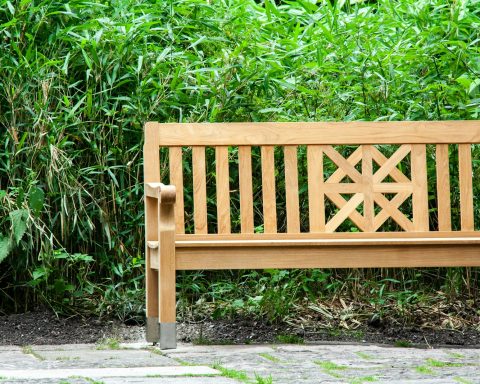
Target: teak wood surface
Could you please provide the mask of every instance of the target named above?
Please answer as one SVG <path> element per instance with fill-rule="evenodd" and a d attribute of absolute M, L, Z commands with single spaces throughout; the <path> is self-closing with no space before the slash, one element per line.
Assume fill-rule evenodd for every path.
<path fill-rule="evenodd" d="M 475 217 L 473 172 L 472 145 L 480 143 L 480 121 L 422 121 L 418 122 L 285 123 L 205 123 L 163 124 L 151 122 L 145 125 L 144 164 L 145 193 L 147 316 L 166 323 L 175 322 L 175 271 L 202 269 L 325 268 L 463 266 L 480 266 L 480 246 L 479 219 Z M 238 167 L 239 233 L 232 233 L 232 167 Z M 307 186 L 299 185 L 299 146 L 305 146 Z M 254 196 L 254 186 L 260 182 L 253 175 L 254 152 L 260 162 L 261 195 Z M 280 225 L 277 204 L 279 193 L 285 195 L 284 224 Z M 359 232 L 339 232 L 346 219 L 356 226 Z M 207 173 L 207 153 L 214 153 L 214 174 Z M 168 148 L 168 164 L 160 164 L 160 148 Z M 168 169 L 170 185 L 160 182 L 161 169 Z M 427 164 L 435 169 L 436 180 L 428 183 Z M 302 187 L 307 190 L 308 205 L 299 198 Z M 395 224 L 396 232 L 385 232 L 385 223 Z M 453 209 L 459 209 L 459 224 L 453 222 Z M 187 198 L 193 202 L 193 212 L 186 212 Z M 187 217 L 192 223 L 193 233 L 186 233 Z M 458 199 L 452 199 L 453 185 L 458 186 Z M 307 229 L 303 228 L 303 213 L 308 213 Z M 335 168 L 329 175 L 325 172 L 327 162 Z M 191 165 L 186 167 L 186 152 L 191 153 Z M 340 146 L 351 146 L 351 150 L 344 155 Z M 207 208 L 207 201 L 216 205 L 213 213 Z M 192 180 L 192 191 L 186 188 L 186 179 Z M 284 177 L 281 190 L 278 183 L 279 173 Z M 256 197 L 261 201 L 261 211 L 256 209 Z M 259 151 L 253 152 L 251 147 L 260 147 Z M 257 225 L 259 214 L 263 223 Z M 458 157 L 452 155 L 458 147 Z M 459 169 L 453 177 L 452 169 Z M 435 191 L 427 190 L 433 184 Z"/>

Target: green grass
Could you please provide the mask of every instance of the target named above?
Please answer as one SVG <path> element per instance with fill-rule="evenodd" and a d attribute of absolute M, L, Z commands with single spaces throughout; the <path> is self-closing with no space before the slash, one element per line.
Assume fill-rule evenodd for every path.
<path fill-rule="evenodd" d="M 462 363 L 449 362 L 441 361 L 429 358 L 425 360 L 427 364 L 428 365 L 432 367 L 440 367 L 438 368 L 447 367 L 461 367 L 467 365 Z"/>
<path fill-rule="evenodd" d="M 460 359 L 465 358 L 465 355 L 457 352 L 447 352 L 447 354 L 451 357 Z"/>
<path fill-rule="evenodd" d="M 374 382 L 378 380 L 375 376 L 364 376 L 362 377 L 358 377 L 348 382 L 351 384 L 361 384 L 370 382 Z"/>
<path fill-rule="evenodd" d="M 97 343 L 96 348 L 98 350 L 117 350 L 121 349 L 120 342 L 120 340 L 116 338 L 104 338 Z"/>
<path fill-rule="evenodd" d="M 373 358 L 375 357 L 370 354 L 363 352 L 359 351 L 354 353 L 361 358 L 366 360 L 370 360 L 375 359 Z"/>
<path fill-rule="evenodd" d="M 267 377 L 261 376 L 254 372 L 253 373 L 254 378 L 250 377 L 247 372 L 240 370 L 232 369 L 224 367 L 219 363 L 214 363 L 212 366 L 213 369 L 220 371 L 222 376 L 236 380 L 246 384 L 273 384 L 274 382 L 271 376 Z"/>
<path fill-rule="evenodd" d="M 250 381 L 249 377 L 245 371 L 243 371 L 232 369 L 227 368 L 217 363 L 212 364 L 212 368 L 217 370 L 220 371 L 222 376 L 233 379 L 238 380 L 242 382 L 247 383 Z"/>
<path fill-rule="evenodd" d="M 45 359 L 43 356 L 36 352 L 35 352 L 31 346 L 23 346 L 22 349 L 22 353 L 31 355 L 35 357 L 37 359 L 41 361 L 44 361 Z"/>
<path fill-rule="evenodd" d="M 426 366 L 418 366 L 414 369 L 419 373 L 423 374 L 434 375 L 435 373 L 430 367 Z"/>
<path fill-rule="evenodd" d="M 258 355 L 265 359 L 275 363 L 278 363 L 282 361 L 278 358 L 268 353 L 259 353 Z"/>
<path fill-rule="evenodd" d="M 397 340 L 394 342 L 394 346 L 396 347 L 403 348 L 411 348 L 413 345 L 410 341 L 406 340 Z"/>
<path fill-rule="evenodd" d="M 474 383 L 470 380 L 460 377 L 454 377 L 453 380 L 458 383 L 463 384 L 472 384 Z"/>
<path fill-rule="evenodd" d="M 304 344 L 304 339 L 301 337 L 297 335 L 293 334 L 278 334 L 280 335 L 276 335 L 275 340 L 276 343 L 283 344 Z"/>
<path fill-rule="evenodd" d="M 329 361 L 314 361 L 314 363 L 318 365 L 322 368 L 326 370 L 345 370 L 349 369 L 349 367 L 341 365 L 339 365 L 333 362 Z"/>

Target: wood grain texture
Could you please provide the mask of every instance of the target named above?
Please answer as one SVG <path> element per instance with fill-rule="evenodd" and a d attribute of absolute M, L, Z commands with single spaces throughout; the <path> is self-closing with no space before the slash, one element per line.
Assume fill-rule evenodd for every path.
<path fill-rule="evenodd" d="M 311 145 L 307 147 L 307 161 L 308 183 L 309 215 L 309 220 L 310 232 L 314 233 L 323 232 L 325 231 L 325 198 L 323 188 L 324 181 L 323 168 L 323 153 L 320 145 Z"/>
<path fill-rule="evenodd" d="M 459 169 L 460 204 L 461 218 L 461 231 L 470 231 L 474 229 L 473 200 L 472 177 L 472 169 L 471 148 L 471 144 L 460 144 L 458 147 Z"/>
<path fill-rule="evenodd" d="M 201 147 L 193 147 L 192 150 L 193 186 L 194 216 L 194 221 L 195 233 L 208 233 L 207 218 L 206 187 L 206 174 L 205 151 L 205 147 L 199 146 Z"/>
<path fill-rule="evenodd" d="M 373 174 L 373 170 L 372 145 L 362 145 L 362 166 L 363 208 L 364 215 L 365 221 L 365 232 L 374 232 L 374 223 L 375 213 L 374 209 Z"/>
<path fill-rule="evenodd" d="M 175 219 L 174 204 L 160 203 L 158 207 L 158 232 L 159 244 L 158 251 L 159 255 L 158 278 L 158 290 L 159 302 L 158 315 L 159 323 L 172 323 L 176 321 L 176 279 L 175 234 Z"/>
<path fill-rule="evenodd" d="M 147 244 L 148 241 L 158 241 L 158 198 L 145 196 L 145 250 L 146 268 L 145 272 L 146 276 L 146 316 L 157 318 L 159 310 L 158 291 L 159 287 L 158 282 L 158 272 L 152 269 L 155 267 L 150 263 L 152 262 L 151 251 Z M 158 270 L 158 261 L 153 257 L 153 263 L 156 264 Z M 158 260 L 158 252 L 153 252 L 153 254 Z"/>
<path fill-rule="evenodd" d="M 248 247 L 233 247 L 229 245 L 224 246 L 199 248 L 193 247 L 177 247 L 176 264 L 176 270 L 217 269 L 265 269 L 276 268 L 280 269 L 289 268 L 369 268 L 392 267 L 427 267 L 480 266 L 479 244 L 463 244 L 459 243 L 451 244 L 426 244 L 418 243 L 409 245 L 380 245 L 344 246 L 338 245 L 327 247 L 323 247 L 315 245 L 296 246 L 280 245 L 260 248 L 256 246 Z"/>
<path fill-rule="evenodd" d="M 253 233 L 254 229 L 253 212 L 253 199 L 252 176 L 251 147 L 249 146 L 241 146 L 238 148 L 239 170 L 240 203 L 241 229 L 241 233 Z"/>
<path fill-rule="evenodd" d="M 373 181 L 376 183 L 380 183 L 389 175 L 395 170 L 394 175 L 391 175 L 393 179 L 395 174 L 398 177 L 401 172 L 396 168 L 399 163 L 404 159 L 411 150 L 411 145 L 402 145 L 398 150 L 394 152 L 390 158 L 383 160 L 380 169 L 374 174 Z M 408 182 L 408 180 L 405 176 L 404 182 Z M 377 150 L 378 154 L 380 152 Z M 400 178 L 404 178 L 400 176 Z"/>
<path fill-rule="evenodd" d="M 448 144 L 440 144 L 436 146 L 436 170 L 437 180 L 436 184 L 437 188 L 438 218 L 439 231 L 447 231 L 451 230 L 451 204 L 450 195 L 451 191 L 450 186 L 449 157 L 449 149 Z"/>
<path fill-rule="evenodd" d="M 362 202 L 364 198 L 363 193 L 356 193 L 347 202 L 342 196 L 342 202 L 338 206 L 340 209 L 331 220 L 326 223 L 325 230 L 327 232 L 334 232 L 347 218 L 351 218 L 363 231 L 366 231 L 367 225 L 365 222 L 365 218 L 356 211 L 356 207 Z M 356 222 L 355 215 L 351 214 L 355 212 L 361 219 L 358 224 Z M 327 195 L 330 199 L 336 203 L 335 199 L 335 195 L 331 196 L 328 192 Z"/>
<path fill-rule="evenodd" d="M 406 231 L 414 231 L 415 229 L 414 224 L 401 212 L 397 209 L 400 204 L 395 204 L 394 202 L 390 202 L 384 195 L 380 193 L 375 193 L 375 199 L 376 203 L 382 208 L 382 212 L 384 211 L 390 217 Z M 402 198 L 399 199 L 402 200 Z"/>
<path fill-rule="evenodd" d="M 292 233 L 300 233 L 299 201 L 298 174 L 297 146 L 284 146 L 284 153 L 285 175 L 286 204 L 287 224 L 287 232 Z"/>
<path fill-rule="evenodd" d="M 147 190 L 145 186 L 145 248 L 146 268 L 145 272 L 146 278 L 146 314 L 147 318 L 156 318 L 159 312 L 158 291 L 159 287 L 158 282 L 158 272 L 154 270 L 151 264 L 150 252 L 146 244 L 148 240 L 158 240 L 158 216 L 157 214 L 158 196 L 155 191 L 155 197 L 148 197 Z M 145 124 L 145 138 L 143 151 L 144 161 L 144 179 L 145 183 L 160 183 L 160 161 L 159 154 L 158 129 L 154 125 Z"/>
<path fill-rule="evenodd" d="M 262 146 L 261 149 L 262 184 L 262 198 L 263 206 L 264 228 L 264 233 L 277 233 L 276 196 L 275 169 L 274 156 L 274 146 Z"/>
<path fill-rule="evenodd" d="M 170 183 L 176 187 L 176 194 L 177 192 L 175 210 L 176 233 L 180 234 L 185 232 L 184 215 L 184 195 L 183 172 L 182 147 L 169 147 L 169 161 Z"/>
<path fill-rule="evenodd" d="M 348 217 L 360 230 L 364 231 L 366 227 L 365 218 L 355 209 L 350 206 L 344 208 L 347 203 L 347 200 L 338 193 L 325 192 L 325 196 L 335 204 L 340 210 L 344 209 L 344 212 L 341 213 L 340 211 L 329 221 L 325 224 L 325 231 L 329 232 L 333 232 L 342 222 L 338 220 L 343 216 L 344 220 Z M 363 193 L 358 193 L 356 199 L 350 203 L 356 206 L 363 200 Z M 334 219 L 334 224 L 327 224 Z M 339 214 L 341 215 L 337 218 L 334 218 Z M 352 197 L 350 200 L 354 198 Z"/>
<path fill-rule="evenodd" d="M 308 233 L 290 234 L 286 233 L 268 234 L 264 233 L 248 234 L 237 233 L 228 235 L 210 234 L 204 235 L 192 234 L 176 235 L 176 242 L 177 248 L 184 242 L 199 242 L 212 243 L 225 241 L 234 246 L 239 242 L 263 240 L 291 240 L 295 241 L 314 240 L 314 241 L 330 239 L 343 240 L 354 240 L 365 239 L 373 242 L 379 239 L 386 241 L 392 240 L 392 244 L 401 243 L 406 240 L 415 239 L 421 239 L 418 241 L 423 241 L 430 239 L 437 241 L 441 239 L 454 242 L 463 239 L 480 239 L 480 232 L 476 231 L 454 231 L 442 232 L 433 231 L 429 232 L 376 232 L 372 233 L 364 232 L 347 232 L 325 233 Z"/>
<path fill-rule="evenodd" d="M 216 147 L 216 187 L 217 209 L 217 229 L 218 233 L 231 233 L 230 203 L 230 193 L 229 170 L 229 160 L 228 147 L 224 146 Z"/>
<path fill-rule="evenodd" d="M 413 212 L 413 231 L 429 231 L 428 202 L 428 192 L 427 187 L 428 185 L 426 163 L 426 146 L 423 144 L 416 144 L 412 145 L 411 156 L 411 167 L 412 181 L 414 189 L 412 198 Z"/>
<path fill-rule="evenodd" d="M 394 167 L 392 167 L 390 171 L 390 176 L 395 182 L 400 183 L 409 183 L 412 181 L 402 173 L 398 168 Z M 378 149 L 373 146 L 371 147 L 373 160 L 381 167 L 385 165 L 388 160 Z M 375 175 L 374 180 L 374 182 L 379 182 L 382 180 L 378 181 L 379 177 Z"/>
<path fill-rule="evenodd" d="M 383 209 L 375 216 L 374 221 L 374 231 L 378 230 L 389 217 L 390 219 L 390 213 L 389 213 L 392 209 L 394 210 L 398 209 L 405 200 L 411 195 L 411 191 L 409 192 L 400 192 L 396 194 L 394 198 L 390 200 L 387 204 L 388 205 L 387 209 Z M 406 224 L 406 226 L 402 226 L 404 230 L 408 230 L 405 228 L 409 228 L 409 230 L 413 230 L 413 226 L 411 226 L 411 222 L 405 216 L 405 218 L 410 224 Z M 390 231 L 386 233 L 391 233 Z M 403 221 L 403 219 L 400 220 Z"/>
<path fill-rule="evenodd" d="M 328 145 L 323 145 L 322 150 L 344 173 L 346 175 L 355 183 L 362 184 L 362 175 L 359 173 L 348 159 L 346 159 L 335 150 L 332 146 Z M 325 183 L 331 183 L 333 182 L 330 177 Z"/>
<path fill-rule="evenodd" d="M 480 143 L 480 122 L 473 120 L 468 121 L 422 121 L 356 122 L 315 122 L 253 123 L 249 122 L 229 123 L 171 123 L 163 124 L 152 122 L 146 124 L 147 140 L 153 139 L 157 135 L 159 144 L 165 146 L 186 146 L 199 145 L 210 146 L 225 145 L 229 146 L 244 145 L 256 146 L 269 145 L 350 144 L 401 144 L 428 143 L 432 144 L 451 143 Z"/>

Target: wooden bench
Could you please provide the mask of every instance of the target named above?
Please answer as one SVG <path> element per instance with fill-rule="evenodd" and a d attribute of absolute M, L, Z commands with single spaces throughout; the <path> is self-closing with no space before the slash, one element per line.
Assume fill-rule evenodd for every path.
<path fill-rule="evenodd" d="M 475 232 L 474 215 L 474 189 L 472 183 L 472 144 L 480 143 L 480 121 L 436 121 L 427 122 L 278 123 L 170 124 L 149 123 L 145 125 L 144 163 L 146 226 L 147 341 L 159 343 L 161 348 L 176 348 L 176 298 L 175 279 L 177 270 L 297 268 L 423 267 L 480 266 L 480 232 Z M 231 196 L 239 193 L 240 233 L 232 233 Z M 280 183 L 283 189 L 285 228 L 280 228 L 277 203 Z M 264 212 L 254 214 L 253 184 L 258 185 L 261 178 L 261 193 L 255 193 Z M 207 191 L 213 188 L 215 213 L 207 215 Z M 237 167 L 239 192 L 230 189 L 232 167 Z M 252 180 L 252 152 L 254 148 L 261 172 Z M 308 193 L 299 198 L 299 175 L 307 179 Z M 357 232 L 339 231 L 345 221 L 355 225 Z M 193 220 L 194 233 L 185 233 L 186 219 Z M 304 153 L 305 170 L 299 169 L 298 153 Z M 160 169 L 169 174 L 169 181 L 161 184 Z M 162 162 L 159 148 L 168 148 L 168 157 Z M 213 167 L 215 176 L 207 178 L 207 167 Z M 385 232 L 385 222 L 391 223 L 387 228 L 395 228 L 394 232 Z M 193 200 L 193 212 L 186 212 L 187 206 Z M 192 188 L 184 188 L 187 178 L 192 182 Z M 206 154 L 214 154 L 215 161 L 206 159 Z M 307 215 L 307 229 L 301 227 Z M 274 158 L 280 150 L 283 159 Z M 278 183 L 278 172 L 285 178 Z M 326 173 L 326 163 L 333 171 Z M 431 171 L 427 176 L 427 162 Z"/>

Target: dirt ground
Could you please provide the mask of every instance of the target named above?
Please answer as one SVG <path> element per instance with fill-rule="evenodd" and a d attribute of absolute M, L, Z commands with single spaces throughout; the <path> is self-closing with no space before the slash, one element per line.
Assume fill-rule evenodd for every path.
<path fill-rule="evenodd" d="M 196 323 L 178 323 L 178 337 L 180 341 L 204 344 L 241 344 L 274 343 L 352 342 L 386 344 L 401 346 L 423 346 L 480 347 L 480 332 L 474 329 L 466 329 L 460 330 L 405 328 L 384 325 L 380 327 L 365 325 L 351 331 L 336 329 L 317 329 L 311 326 L 305 329 L 285 324 L 272 325 L 247 319 L 207 321 Z M 126 325 L 116 321 L 92 318 L 86 319 L 79 317 L 59 318 L 51 312 L 43 310 L 42 311 L 0 316 L 0 345 L 31 345 L 77 343 L 95 343 L 107 338 L 115 338 L 125 341 L 143 341 L 143 330 L 141 325 Z"/>

